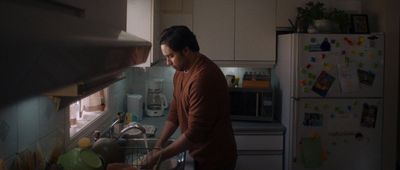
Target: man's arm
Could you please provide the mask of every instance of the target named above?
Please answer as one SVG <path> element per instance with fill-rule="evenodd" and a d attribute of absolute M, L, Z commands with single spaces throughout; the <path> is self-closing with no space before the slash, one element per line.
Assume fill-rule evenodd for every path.
<path fill-rule="evenodd" d="M 161 133 L 159 138 L 155 145 L 155 148 L 162 148 L 167 140 L 168 140 L 171 135 L 176 131 L 177 127 L 177 125 L 176 125 L 170 121 L 166 120 L 168 121 L 165 121 L 164 126 Z"/>
<path fill-rule="evenodd" d="M 181 134 L 179 138 L 165 148 L 160 151 L 161 156 L 161 160 L 164 160 L 176 155 L 187 150 L 192 143 L 189 141 L 185 134 Z"/>

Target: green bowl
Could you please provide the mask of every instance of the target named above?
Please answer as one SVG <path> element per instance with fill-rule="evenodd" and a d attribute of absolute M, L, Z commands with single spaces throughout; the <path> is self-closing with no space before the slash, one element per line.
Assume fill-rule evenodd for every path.
<path fill-rule="evenodd" d="M 64 169 L 65 170 L 99 170 L 103 169 L 101 160 L 99 156 L 91 150 L 89 149 L 85 149 L 75 148 L 60 156 L 57 163 L 61 165 Z"/>

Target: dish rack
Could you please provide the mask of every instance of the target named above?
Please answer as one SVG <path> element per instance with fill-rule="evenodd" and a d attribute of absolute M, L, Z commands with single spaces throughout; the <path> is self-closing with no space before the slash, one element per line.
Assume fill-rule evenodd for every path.
<path fill-rule="evenodd" d="M 158 148 L 135 147 L 132 147 L 129 146 L 125 147 L 125 163 L 129 164 L 133 164 L 132 165 L 140 170 L 144 170 L 145 169 L 141 168 L 145 163 L 143 159 L 147 154 L 151 154 L 153 149 L 160 149 Z M 164 161 L 160 162 L 156 169 L 159 170 L 184 170 L 186 153 L 182 152 L 175 156 Z"/>

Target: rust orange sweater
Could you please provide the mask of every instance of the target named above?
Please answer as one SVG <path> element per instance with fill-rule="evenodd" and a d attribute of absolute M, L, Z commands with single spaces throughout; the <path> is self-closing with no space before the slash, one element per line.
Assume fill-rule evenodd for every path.
<path fill-rule="evenodd" d="M 235 161 L 237 156 L 235 139 L 234 139 L 229 110 L 229 97 L 227 84 L 224 76 L 219 67 L 206 57 L 202 55 L 196 59 L 189 72 L 176 71 L 173 79 L 174 87 L 173 98 L 169 111 L 168 120 L 180 126 L 181 131 L 194 145 L 189 148 L 190 155 L 199 163 L 199 168 L 208 170 L 219 169 L 231 165 Z"/>

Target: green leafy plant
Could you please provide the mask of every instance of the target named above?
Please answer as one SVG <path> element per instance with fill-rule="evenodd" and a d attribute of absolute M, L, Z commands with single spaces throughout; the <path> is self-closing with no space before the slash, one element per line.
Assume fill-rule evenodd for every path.
<path fill-rule="evenodd" d="M 326 8 L 325 8 L 323 3 L 319 2 L 315 2 L 310 1 L 305 4 L 305 7 L 297 7 L 297 14 L 296 21 L 305 24 L 305 26 L 311 25 L 313 21 L 317 19 L 326 19 L 327 15 Z"/>
<path fill-rule="evenodd" d="M 328 17 L 332 22 L 337 24 L 338 28 L 340 31 L 340 33 L 348 33 L 350 25 L 350 18 L 348 13 L 343 10 L 341 10 L 334 8 L 333 10 L 328 13 Z"/>
<path fill-rule="evenodd" d="M 349 21 L 349 16 L 345 11 L 334 8 L 332 10 L 328 10 L 324 5 L 322 2 L 315 2 L 311 1 L 306 3 L 304 7 L 297 7 L 296 26 L 297 28 L 301 28 L 301 32 L 305 32 L 309 26 L 313 25 L 314 21 L 317 20 L 328 20 L 335 24 L 337 28 L 334 29 L 339 30 L 340 30 L 341 33 L 347 33 L 348 28 L 350 24 Z"/>

